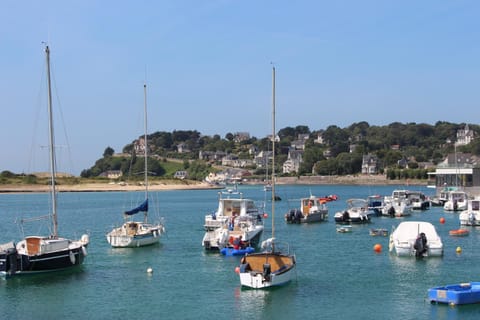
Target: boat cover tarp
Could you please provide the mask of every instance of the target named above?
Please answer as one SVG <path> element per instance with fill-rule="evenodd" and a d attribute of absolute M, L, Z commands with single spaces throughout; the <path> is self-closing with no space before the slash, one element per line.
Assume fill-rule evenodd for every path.
<path fill-rule="evenodd" d="M 148 199 L 147 199 L 137 207 L 123 213 L 126 215 L 133 215 L 139 212 L 147 212 L 148 210 Z"/>

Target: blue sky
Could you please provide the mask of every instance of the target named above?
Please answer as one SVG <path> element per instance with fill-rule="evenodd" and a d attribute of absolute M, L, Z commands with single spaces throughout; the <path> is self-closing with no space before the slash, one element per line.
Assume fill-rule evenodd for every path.
<path fill-rule="evenodd" d="M 54 82 L 54 101 L 59 169 L 77 174 L 93 165 L 108 145 L 118 152 L 143 132 L 143 84 L 146 79 L 148 87 L 149 131 L 197 130 L 208 135 L 246 131 L 257 137 L 264 137 L 271 132 L 271 62 L 275 63 L 277 74 L 277 130 L 288 126 L 307 125 L 312 130 L 325 129 L 332 124 L 343 128 L 355 122 L 366 121 L 371 125 L 386 125 L 395 121 L 435 124 L 438 120 L 459 123 L 478 123 L 480 94 L 480 2 L 456 0 L 419 0 L 391 1 L 386 0 L 292 1 L 225 0 L 111 1 L 21 1 L 5 0 L 0 3 L 1 57 L 0 61 L 1 149 L 0 170 L 19 172 L 46 171 L 46 159 L 45 76 L 44 40 L 50 45 Z"/>

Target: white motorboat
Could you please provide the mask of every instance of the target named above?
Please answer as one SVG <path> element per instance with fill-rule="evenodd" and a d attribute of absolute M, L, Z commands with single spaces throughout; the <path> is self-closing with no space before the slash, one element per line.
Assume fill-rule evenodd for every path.
<path fill-rule="evenodd" d="M 326 200 L 326 198 L 320 198 L 310 195 L 310 197 L 302 198 L 300 200 L 300 208 L 291 209 L 288 213 L 285 214 L 285 221 L 288 223 L 305 223 L 327 221 L 328 219 L 328 208 L 326 204 L 330 200 Z"/>
<path fill-rule="evenodd" d="M 429 256 L 431 257 L 443 255 L 443 244 L 441 238 L 436 231 L 435 227 L 430 222 L 416 221 L 404 221 L 397 226 L 390 235 L 389 248 L 389 252 L 395 252 L 397 256 L 415 256 L 420 257 Z"/>
<path fill-rule="evenodd" d="M 235 185 L 235 189 L 231 189 L 219 193 L 218 207 L 216 211 L 211 214 L 206 215 L 204 225 L 205 233 L 201 243 L 206 250 L 220 250 L 232 244 L 235 239 L 241 237 L 242 241 L 253 247 L 257 246 L 264 228 L 263 223 L 263 215 L 252 199 L 243 198 L 243 194 L 237 190 Z"/>
<path fill-rule="evenodd" d="M 463 191 L 458 190 L 456 191 L 450 191 L 448 194 L 448 199 L 444 204 L 443 208 L 447 211 L 462 211 L 467 209 L 468 203 L 468 197 L 467 193 Z"/>
<path fill-rule="evenodd" d="M 384 196 L 384 206 L 382 209 L 382 216 L 399 217 L 407 216 L 411 215 L 412 206 L 408 197 L 408 190 L 394 190 L 391 196 Z"/>
<path fill-rule="evenodd" d="M 262 243 L 263 252 L 247 254 L 241 259 L 240 265 L 237 270 L 239 275 L 241 286 L 256 289 L 261 289 L 284 285 L 290 282 L 295 275 L 296 265 L 296 258 L 294 254 L 290 252 L 290 247 L 276 241 L 275 236 L 275 181 L 273 177 L 275 176 L 275 171 L 273 168 L 272 173 L 272 232 L 272 237 Z M 273 97 L 272 136 L 275 137 L 275 68 L 273 67 L 272 75 L 273 77 Z M 275 163 L 275 139 L 272 139 L 273 151 L 273 159 L 272 163 Z"/>
<path fill-rule="evenodd" d="M 370 222 L 368 203 L 368 201 L 364 199 L 349 199 L 345 202 L 347 203 L 347 207 L 345 210 L 337 212 L 334 217 L 336 223 L 357 224 L 362 223 L 366 223 Z"/>
<path fill-rule="evenodd" d="M 464 226 L 480 226 L 480 198 L 468 200 L 468 202 L 467 209 L 461 212 L 459 215 L 460 224 Z"/>
<path fill-rule="evenodd" d="M 144 201 L 137 207 L 127 211 L 124 214 L 125 221 L 121 226 L 113 228 L 106 236 L 107 240 L 111 246 L 116 248 L 139 247 L 155 244 L 159 242 L 161 236 L 165 231 L 164 225 L 162 221 L 155 223 L 149 223 L 148 220 L 149 202 L 148 177 L 148 151 L 147 128 L 147 117 L 146 94 L 146 84 L 144 84 L 144 94 L 145 98 L 144 109 L 144 123 L 145 127 L 144 138 L 144 175 L 145 197 Z M 143 221 L 133 221 L 132 216 L 140 212 L 144 212 L 144 217 Z"/>
<path fill-rule="evenodd" d="M 430 209 L 431 203 L 431 202 L 428 198 L 423 192 L 419 191 L 415 191 L 409 190 L 407 196 L 407 198 L 410 202 L 413 211 L 414 210 L 425 210 Z"/>
<path fill-rule="evenodd" d="M 53 111 L 50 74 L 50 51 L 48 46 L 46 46 L 47 85 L 49 122 L 50 193 L 50 198 L 48 202 L 51 206 L 51 213 L 44 216 L 26 219 L 22 219 L 22 223 L 44 219 L 49 219 L 52 223 L 52 234 L 44 236 L 27 236 L 16 244 L 12 242 L 0 245 L 0 277 L 6 278 L 23 274 L 43 273 L 68 269 L 82 264 L 87 254 L 86 248 L 89 243 L 89 237 L 86 233 L 78 240 L 72 240 L 65 238 L 59 237 L 58 233 L 57 212 L 57 193 L 55 180 L 56 176 L 56 162 L 54 138 Z"/>

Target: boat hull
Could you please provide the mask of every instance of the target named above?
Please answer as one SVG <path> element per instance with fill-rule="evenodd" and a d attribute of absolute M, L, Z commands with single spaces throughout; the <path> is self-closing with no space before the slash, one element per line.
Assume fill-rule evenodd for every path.
<path fill-rule="evenodd" d="M 71 268 L 82 265 L 87 253 L 86 249 L 87 243 L 84 244 L 79 241 L 69 242 L 67 246 L 61 249 L 46 252 L 28 253 L 26 251 L 22 246 L 23 240 L 16 249 L 13 247 L 0 252 L 0 275 L 5 278 L 25 274 L 31 274 L 57 271 Z"/>
<path fill-rule="evenodd" d="M 264 289 L 272 287 L 285 285 L 293 279 L 295 272 L 296 265 L 295 256 L 279 253 L 264 252 L 247 255 L 242 258 L 239 272 L 240 280 L 242 287 L 257 289 Z"/>
<path fill-rule="evenodd" d="M 138 247 L 147 246 L 159 243 L 161 235 L 164 231 L 163 230 L 163 226 L 159 225 L 152 225 L 140 223 L 135 223 L 137 226 L 135 232 L 131 232 L 131 230 L 127 226 L 132 224 L 132 222 L 128 222 L 121 227 L 120 228 L 116 228 L 106 235 L 107 240 L 112 247 L 117 248 L 133 248 Z"/>
<path fill-rule="evenodd" d="M 469 283 L 462 283 L 458 284 L 435 287 L 428 290 L 428 298 L 431 303 L 443 303 L 453 305 L 472 304 L 480 302 L 480 282 L 473 282 Z"/>

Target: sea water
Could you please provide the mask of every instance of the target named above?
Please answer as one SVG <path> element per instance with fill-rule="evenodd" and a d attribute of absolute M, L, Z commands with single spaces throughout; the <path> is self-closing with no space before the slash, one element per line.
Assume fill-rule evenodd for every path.
<path fill-rule="evenodd" d="M 275 235 L 277 239 L 289 242 L 297 257 L 297 269 L 294 281 L 283 287 L 267 290 L 250 290 L 240 288 L 238 275 L 234 271 L 241 257 L 227 257 L 204 251 L 202 245 L 204 216 L 217 208 L 218 190 L 165 191 L 153 192 L 149 198 L 159 202 L 159 215 L 164 217 L 167 232 L 161 237 L 161 244 L 143 248 L 112 249 L 104 236 L 113 226 L 122 223 L 122 212 L 141 200 L 142 193 L 113 192 L 63 193 L 59 195 L 58 215 L 60 236 L 78 238 L 84 233 L 91 235 L 87 258 L 83 266 L 73 271 L 21 277 L 0 281 L 0 319 L 294 319 L 479 319 L 480 305 L 451 306 L 431 304 L 426 300 L 428 289 L 435 286 L 480 280 L 480 252 L 479 247 L 480 229 L 472 228 L 469 237 L 450 237 L 447 231 L 459 228 L 458 213 L 445 212 L 438 207 L 403 218 L 373 217 L 371 224 L 354 226 L 352 233 L 337 233 L 333 217 L 336 212 L 346 209 L 346 200 L 350 198 L 365 198 L 372 194 L 389 195 L 396 188 L 411 188 L 433 196 L 433 190 L 416 186 L 350 186 L 280 185 L 275 188 L 282 200 L 275 203 Z M 434 224 L 444 243 L 444 257 L 419 260 L 396 256 L 388 252 L 388 237 L 373 237 L 369 235 L 369 228 L 385 228 L 391 231 L 392 227 L 406 220 L 428 221 Z M 22 231 L 32 234 L 49 234 L 45 223 L 35 222 L 20 228 L 20 219 L 49 213 L 47 194 L 0 194 L 0 243 L 20 240 Z M 330 221 L 314 224 L 291 225 L 285 223 L 283 216 L 288 210 L 299 206 L 299 199 L 312 194 L 318 196 L 337 195 L 339 200 L 328 203 Z M 252 198 L 260 204 L 271 196 L 264 194 L 262 186 L 239 186 L 245 197 Z M 267 199 L 264 239 L 271 235 L 271 203 Z M 372 248 L 379 243 L 384 250 L 377 254 Z M 150 218 L 155 219 L 157 214 L 151 209 Z M 457 247 L 463 248 L 461 253 L 456 252 Z M 445 223 L 439 223 L 443 216 Z"/>

